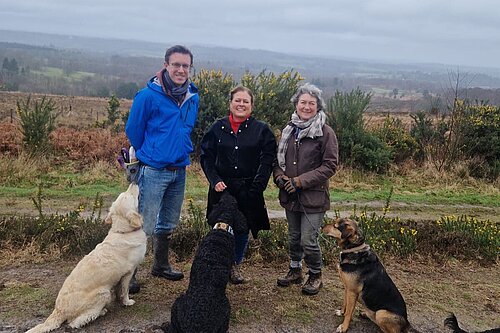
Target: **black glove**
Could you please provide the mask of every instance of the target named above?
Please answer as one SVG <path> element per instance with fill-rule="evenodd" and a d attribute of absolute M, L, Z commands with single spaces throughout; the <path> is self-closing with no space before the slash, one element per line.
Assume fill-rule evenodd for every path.
<path fill-rule="evenodd" d="M 288 180 L 289 180 L 287 176 L 283 175 L 278 175 L 280 176 L 277 176 L 274 182 L 275 182 L 276 186 L 280 189 L 285 189 L 285 185 Z"/>
<path fill-rule="evenodd" d="M 291 178 L 287 181 L 286 182 L 284 186 L 284 189 L 290 194 L 296 193 L 299 189 L 300 191 L 300 179 L 299 181 L 297 177 L 295 178 Z"/>

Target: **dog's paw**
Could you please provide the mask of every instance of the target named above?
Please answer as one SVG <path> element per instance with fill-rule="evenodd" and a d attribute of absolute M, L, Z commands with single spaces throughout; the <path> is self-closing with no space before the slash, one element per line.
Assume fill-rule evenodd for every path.
<path fill-rule="evenodd" d="M 341 309 L 337 309 L 336 311 L 335 309 L 335 315 L 338 316 L 343 316 L 343 311 Z"/>
<path fill-rule="evenodd" d="M 125 299 L 127 300 L 123 300 L 123 305 L 128 306 L 134 305 L 135 303 L 135 301 L 131 299 Z"/>
<path fill-rule="evenodd" d="M 348 330 L 346 328 L 345 330 L 343 324 L 342 324 L 338 326 L 336 330 L 336 333 L 344 333 Z"/>

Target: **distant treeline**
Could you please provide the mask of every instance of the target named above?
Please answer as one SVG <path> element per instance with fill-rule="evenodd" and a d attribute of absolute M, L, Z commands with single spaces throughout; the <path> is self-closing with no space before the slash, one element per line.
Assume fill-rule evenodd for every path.
<path fill-rule="evenodd" d="M 96 51 L 92 52 L 58 49 L 54 47 L 31 46 L 22 44 L 0 42 L 0 60 L 2 64 L 0 71 L 0 90 L 36 93 L 81 96 L 108 97 L 114 94 L 120 98 L 132 98 L 137 90 L 144 86 L 147 80 L 159 70 L 163 63 L 163 57 L 131 56 L 127 54 L 113 54 Z M 331 96 L 337 91 L 349 91 L 358 87 L 367 92 L 379 90 L 388 91 L 382 96 L 394 99 L 404 97 L 405 92 L 417 93 L 424 97 L 428 95 L 440 96 L 445 94 L 444 90 L 449 89 L 449 74 L 442 71 L 428 72 L 423 70 L 405 71 L 391 71 L 389 65 L 378 65 L 371 69 L 361 63 L 356 66 L 354 62 L 329 60 L 315 61 L 305 57 L 302 66 L 293 67 L 301 58 L 291 56 L 280 61 L 274 52 L 233 50 L 224 56 L 215 48 L 198 48 L 193 50 L 195 54 L 195 74 L 204 69 L 216 69 L 232 75 L 237 80 L 247 72 L 256 74 L 263 70 L 278 73 L 283 73 L 292 68 L 300 73 L 305 80 L 312 82 L 322 88 L 327 96 Z M 500 89 L 473 88 L 462 91 L 462 96 L 472 99 L 483 100 L 495 105 L 500 105 Z M 470 81 L 475 85 L 492 86 L 500 87 L 500 79 L 481 74 L 474 74 Z M 256 60 L 261 53 L 262 59 Z"/>

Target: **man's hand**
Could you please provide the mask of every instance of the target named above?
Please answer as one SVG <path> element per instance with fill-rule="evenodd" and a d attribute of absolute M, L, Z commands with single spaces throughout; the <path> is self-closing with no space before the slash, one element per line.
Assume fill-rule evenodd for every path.
<path fill-rule="evenodd" d="M 301 187 L 301 183 L 299 178 L 298 177 L 294 177 L 289 179 L 285 182 L 284 189 L 290 194 L 296 193 Z"/>

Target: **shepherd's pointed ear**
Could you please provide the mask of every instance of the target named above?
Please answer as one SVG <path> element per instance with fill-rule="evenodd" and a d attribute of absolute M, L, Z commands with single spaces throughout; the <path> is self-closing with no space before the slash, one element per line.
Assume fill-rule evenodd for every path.
<path fill-rule="evenodd" d="M 356 244 L 364 242 L 364 238 L 361 229 L 358 227 L 356 222 L 351 220 L 347 223 L 345 223 L 345 227 L 342 238 L 344 238 L 344 232 L 346 233 L 345 236 L 346 235 L 345 239 L 349 241 L 348 242 L 352 244 Z"/>

